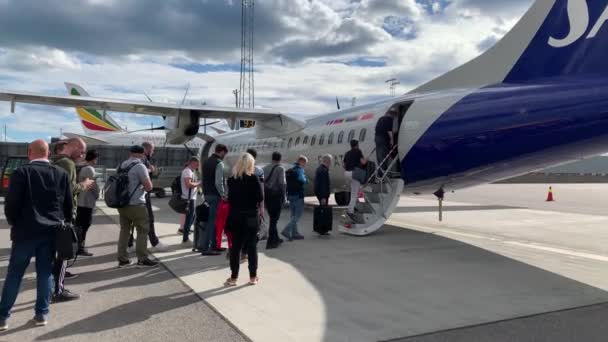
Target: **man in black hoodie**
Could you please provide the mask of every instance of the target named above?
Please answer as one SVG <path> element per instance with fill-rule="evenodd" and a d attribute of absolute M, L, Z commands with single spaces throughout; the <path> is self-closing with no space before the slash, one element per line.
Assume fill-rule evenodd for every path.
<path fill-rule="evenodd" d="M 52 285 L 52 266 L 55 253 L 54 248 L 55 231 L 62 222 L 72 222 L 73 205 L 70 181 L 66 172 L 50 164 L 48 159 L 49 151 L 48 144 L 42 140 L 36 140 L 29 145 L 28 152 L 29 163 L 16 170 L 12 175 L 7 196 L 5 202 L 5 215 L 11 228 L 12 249 L 6 279 L 4 283 L 0 303 L 0 332 L 8 329 L 7 321 L 18 294 L 22 279 L 32 257 L 36 257 L 37 291 L 34 322 L 37 326 L 46 326 Z"/>

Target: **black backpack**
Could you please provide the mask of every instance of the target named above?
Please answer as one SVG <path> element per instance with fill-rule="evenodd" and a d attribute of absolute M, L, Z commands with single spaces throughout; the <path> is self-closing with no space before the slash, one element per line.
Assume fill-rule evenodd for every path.
<path fill-rule="evenodd" d="M 173 195 L 177 195 L 180 197 L 182 196 L 181 177 L 181 175 L 180 175 L 176 177 L 171 184 L 171 188 L 172 192 Z"/>
<path fill-rule="evenodd" d="M 139 164 L 138 162 L 134 162 L 125 169 L 119 168 L 118 169 L 116 174 L 109 177 L 104 187 L 104 199 L 107 206 L 111 208 L 119 209 L 128 206 L 131 198 L 137 190 L 137 186 L 132 192 L 129 192 L 129 178 L 128 173 L 133 167 Z"/>
<path fill-rule="evenodd" d="M 298 175 L 295 169 L 297 167 L 292 167 L 285 172 L 287 187 L 287 191 L 288 195 L 299 195 L 303 190 L 303 185 L 298 178 Z"/>

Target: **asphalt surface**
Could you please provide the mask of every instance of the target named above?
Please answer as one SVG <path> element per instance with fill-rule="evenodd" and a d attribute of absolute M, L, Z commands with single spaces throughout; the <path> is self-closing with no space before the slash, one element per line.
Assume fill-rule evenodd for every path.
<path fill-rule="evenodd" d="M 393 340 L 389 342 L 483 342 L 487 341 L 498 342 L 512 342 L 569 341 L 604 342 L 608 333 L 608 327 L 605 323 L 605 318 L 608 314 L 608 304 L 604 303 L 585 307 L 563 310 L 559 311 L 475 326 L 456 329 L 400 339 Z"/>
<path fill-rule="evenodd" d="M 66 281 L 66 288 L 82 295 L 81 300 L 51 305 L 49 324 L 45 327 L 34 327 L 30 320 L 33 316 L 33 307 L 35 299 L 35 275 L 33 271 L 34 261 L 30 266 L 22 284 L 22 288 L 9 323 L 9 330 L 0 334 L 0 341 L 147 341 L 247 341 L 244 337 L 163 266 L 155 269 L 144 269 L 132 268 L 118 269 L 115 255 L 118 227 L 107 217 L 98 212 L 89 234 L 90 252 L 95 253 L 94 257 L 79 260 L 69 271 L 79 274 L 78 278 Z M 0 280 L 4 281 L 10 252 L 9 231 L 5 218 L 0 215 Z"/>

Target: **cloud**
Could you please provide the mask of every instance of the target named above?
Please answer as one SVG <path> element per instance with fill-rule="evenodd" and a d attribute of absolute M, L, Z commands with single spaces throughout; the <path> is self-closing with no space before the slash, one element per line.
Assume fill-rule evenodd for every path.
<path fill-rule="evenodd" d="M 240 0 L 177 0 L 115 1 L 88 0 L 78 2 L 21 0 L 0 0 L 0 88 L 64 95 L 64 81 L 80 83 L 94 96 L 146 101 L 144 90 L 156 101 L 179 102 L 183 96 L 186 83 L 191 85 L 189 101 L 206 101 L 209 105 L 234 106 L 232 91 L 239 86 L 240 55 Z M 533 1 L 438 0 L 257 0 L 255 12 L 255 63 L 256 105 L 288 112 L 319 114 L 335 109 L 335 95 L 345 100 L 356 96 L 359 104 L 386 97 L 389 92 L 384 80 L 395 77 L 401 81 L 398 92 L 403 93 L 475 57 L 507 32 Z M 36 134 L 57 135 L 60 128 L 82 131 L 73 111 L 50 107 L 18 106 L 17 116 L 7 115 L 8 105 L 0 103 L 0 124 L 7 122 L 24 132 L 31 125 Z M 159 119 L 127 114 L 116 114 L 116 120 L 130 129 L 149 127 L 151 121 Z"/>

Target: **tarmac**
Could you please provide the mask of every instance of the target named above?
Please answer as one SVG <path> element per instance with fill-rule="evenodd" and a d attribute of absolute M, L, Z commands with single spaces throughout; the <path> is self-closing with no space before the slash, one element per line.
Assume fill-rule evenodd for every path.
<path fill-rule="evenodd" d="M 556 202 L 545 203 L 548 185 L 487 185 L 445 196 L 443 222 L 438 222 L 437 201 L 430 197 L 403 197 L 387 225 L 374 235 L 356 238 L 334 232 L 330 238 L 319 238 L 312 233 L 312 212 L 307 210 L 299 227 L 306 240 L 286 243 L 279 249 L 266 251 L 260 243 L 259 274 L 261 281 L 257 286 L 247 286 L 247 266 L 243 263 L 238 287 L 226 289 L 222 284 L 230 274 L 225 256 L 203 257 L 180 244 L 181 236 L 176 235 L 178 216 L 167 209 L 166 200 L 155 200 L 158 234 L 171 248 L 165 253 L 155 254 L 164 266 L 156 270 L 116 269 L 115 244 L 118 235 L 116 210 L 104 209 L 105 214 L 96 216 L 91 238 L 95 257 L 78 262 L 73 269 L 82 276 L 68 283 L 69 288 L 84 295 L 80 301 L 52 305 L 52 320 L 46 328 L 36 328 L 24 324 L 32 315 L 33 295 L 32 286 L 33 274 L 29 273 L 8 333 L 0 334 L 0 340 L 98 340 L 201 341 L 601 341 L 605 341 L 608 328 L 603 322 L 608 313 L 608 246 L 607 217 L 602 207 L 608 198 L 608 185 L 560 185 L 554 187 Z M 0 249 L 0 278 L 4 276 L 9 250 L 6 223 L 2 222 Z M 279 229 L 286 224 L 288 213 L 283 211 Z M 335 209 L 334 222 L 338 222 L 339 210 Z"/>

